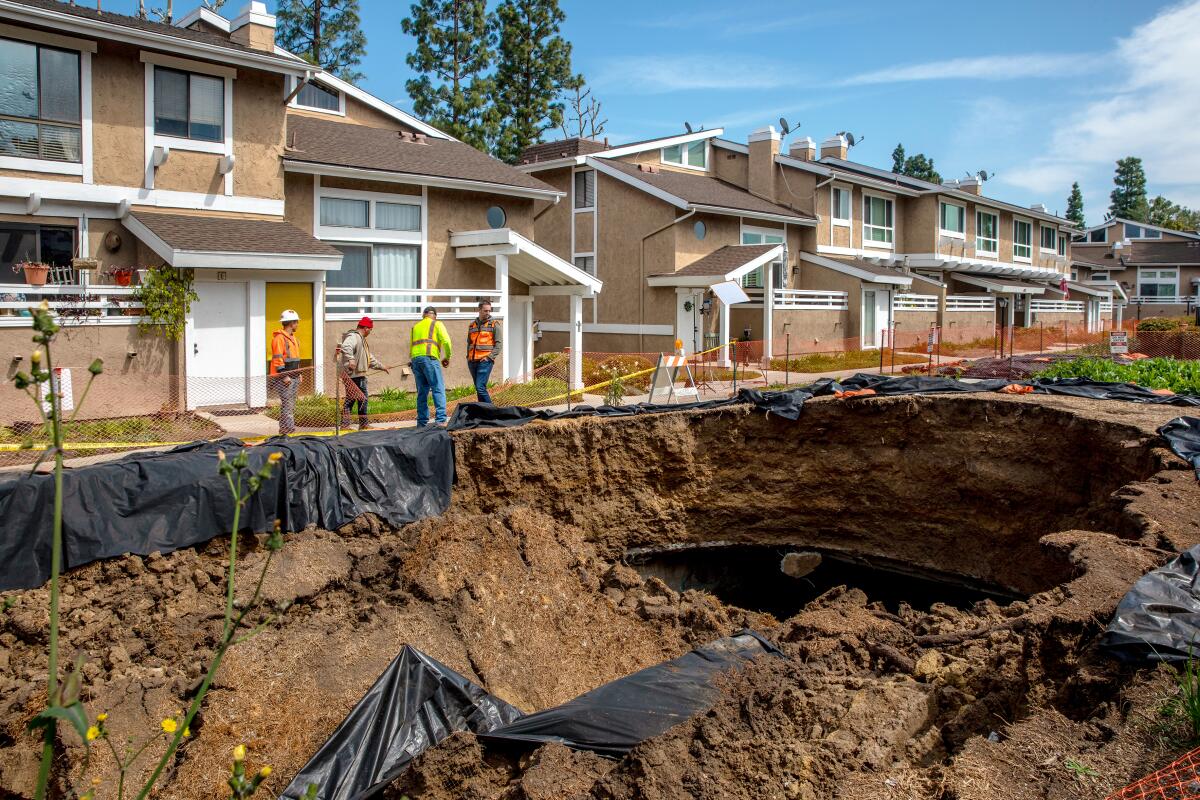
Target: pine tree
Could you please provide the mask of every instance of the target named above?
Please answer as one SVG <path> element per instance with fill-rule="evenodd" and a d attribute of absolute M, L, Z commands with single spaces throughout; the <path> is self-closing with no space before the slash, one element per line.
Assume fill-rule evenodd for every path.
<path fill-rule="evenodd" d="M 935 170 L 933 158 L 927 158 L 922 152 L 914 156 L 906 158 L 901 174 L 918 179 L 940 184 L 942 180 L 940 174 Z"/>
<path fill-rule="evenodd" d="M 419 75 L 405 83 L 417 115 L 453 136 L 484 151 L 495 141 L 499 128 L 497 111 L 487 102 L 494 88 L 489 74 L 496 37 L 487 17 L 484 0 L 419 0 L 411 6 L 410 15 L 402 21 L 402 30 L 416 39 L 415 49 L 406 58 L 406 63 Z"/>
<path fill-rule="evenodd" d="M 893 162 L 892 170 L 894 173 L 903 174 L 905 163 L 905 151 L 902 143 L 898 143 L 892 154 Z"/>
<path fill-rule="evenodd" d="M 1110 194 L 1111 204 L 1109 209 L 1112 216 L 1142 222 L 1147 221 L 1149 210 L 1146 191 L 1146 179 L 1141 159 L 1136 157 L 1127 157 L 1116 162 L 1116 168 L 1114 178 L 1114 188 Z"/>
<path fill-rule="evenodd" d="M 363 79 L 363 74 L 355 69 L 366 54 L 366 38 L 361 29 L 358 0 L 279 0 L 277 11 L 277 36 L 280 46 L 344 80 L 353 82 Z"/>
<path fill-rule="evenodd" d="M 1147 216 L 1145 221 L 1150 224 L 1174 230 L 1189 231 L 1200 229 L 1200 211 L 1195 211 L 1172 202 L 1160 195 L 1153 198 L 1149 203 Z"/>
<path fill-rule="evenodd" d="M 1067 209 L 1065 215 L 1067 219 L 1074 223 L 1077 228 L 1082 229 L 1085 227 L 1085 220 L 1082 193 L 1078 182 L 1074 182 L 1067 203 Z"/>
<path fill-rule="evenodd" d="M 562 125 L 564 108 L 558 97 L 563 91 L 580 83 L 582 79 L 571 74 L 571 45 L 558 33 L 565 17 L 556 0 L 502 0 L 495 10 L 495 23 L 498 33 L 498 49 L 495 76 L 495 106 L 502 125 L 493 153 L 501 159 L 514 164 L 525 147 L 540 141 L 545 130 Z"/>

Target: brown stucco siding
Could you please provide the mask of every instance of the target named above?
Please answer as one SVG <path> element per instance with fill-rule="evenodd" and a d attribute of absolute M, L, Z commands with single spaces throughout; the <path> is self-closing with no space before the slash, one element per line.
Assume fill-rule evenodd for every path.
<path fill-rule="evenodd" d="M 224 177 L 218 169 L 222 156 L 213 154 L 174 149 L 170 154 L 166 161 L 156 169 L 154 183 L 155 189 L 195 192 L 206 194 L 224 194 Z"/>
<path fill-rule="evenodd" d="M 849 312 L 830 310 L 783 310 L 775 309 L 772 319 L 773 341 L 772 351 L 775 356 L 783 356 L 786 350 L 792 354 L 819 351 L 825 344 L 833 351 L 841 346 Z M 734 306 L 730 315 L 730 338 L 741 338 L 749 328 L 751 341 L 764 340 L 763 309 Z"/>
<path fill-rule="evenodd" d="M 848 308 L 845 312 L 834 338 L 843 338 L 858 337 L 861 313 L 861 294 L 862 282 L 859 278 L 807 262 L 800 262 L 799 288 L 810 290 L 833 291 L 846 291 Z"/>
<path fill-rule="evenodd" d="M 715 177 L 740 187 L 747 188 L 749 179 L 749 159 L 747 155 L 715 147 L 711 151 L 711 167 Z"/>
<path fill-rule="evenodd" d="M 332 176 L 321 176 L 321 187 L 335 188 L 391 194 L 399 194 L 420 196 L 422 190 L 420 185 L 397 183 L 385 181 L 362 180 Z"/>
<path fill-rule="evenodd" d="M 661 235 L 669 237 L 674 234 L 674 262 L 665 264 L 647 262 L 647 275 L 676 271 L 727 245 L 737 245 L 741 243 L 740 218 L 724 215 L 698 213 L 675 225 L 672 231 L 665 232 Z M 703 222 L 705 226 L 705 238 L 697 239 L 695 228 L 696 222 Z"/>
<path fill-rule="evenodd" d="M 574 214 L 575 242 L 574 247 L 575 252 L 589 253 L 594 251 L 596 229 L 594 225 L 595 221 L 594 212 L 580 212 Z"/>
<path fill-rule="evenodd" d="M 233 82 L 233 145 L 235 160 L 233 175 L 233 190 L 235 195 L 278 199 L 283 197 L 283 170 L 281 157 L 283 152 L 285 132 L 285 107 L 282 102 L 284 77 L 265 72 L 239 69 L 237 77 Z"/>
<path fill-rule="evenodd" d="M 284 181 L 285 191 L 285 200 L 284 217 L 286 221 L 309 233 L 314 233 L 314 176 L 305 174 L 293 173 L 287 173 Z"/>
<path fill-rule="evenodd" d="M 536 206 L 534 226 L 535 241 L 539 244 L 565 260 L 571 260 L 571 237 L 572 199 L 571 195 L 572 171 L 569 167 L 538 172 L 533 175 L 558 190 L 568 194 L 558 202 L 548 207 L 544 202 L 538 202 Z"/>
<path fill-rule="evenodd" d="M 139 47 L 101 40 L 92 59 L 93 83 L 93 176 L 96 183 L 140 187 L 145 181 L 145 65 L 140 62 Z"/>
<path fill-rule="evenodd" d="M 486 211 L 490 206 L 499 205 L 506 213 L 508 227 L 529 238 L 533 235 L 532 200 L 490 194 L 434 188 L 428 190 L 428 287 L 433 288 L 491 289 L 495 286 L 496 276 L 494 267 L 478 260 L 459 260 L 449 242 L 450 232 L 487 229 Z"/>
<path fill-rule="evenodd" d="M 944 341 L 957 342 L 963 342 L 993 336 L 996 319 L 995 313 L 991 311 L 973 312 L 947 312 L 944 316 L 941 336 Z"/>

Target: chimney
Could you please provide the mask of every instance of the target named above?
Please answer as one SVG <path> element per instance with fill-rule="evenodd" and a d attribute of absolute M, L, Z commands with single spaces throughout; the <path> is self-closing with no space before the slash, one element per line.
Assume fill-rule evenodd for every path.
<path fill-rule="evenodd" d="M 840 134 L 828 138 L 822 142 L 820 152 L 821 158 L 830 157 L 845 160 L 848 154 L 848 146 L 846 138 Z"/>
<path fill-rule="evenodd" d="M 1030 207 L 1034 212 L 1043 213 L 1048 213 L 1047 207 L 1041 203 L 1034 204 Z"/>
<path fill-rule="evenodd" d="M 264 1 L 252 0 L 242 10 L 239 16 L 232 20 L 230 27 L 230 40 L 251 48 L 268 52 L 273 52 L 275 41 L 276 17 L 268 13 Z"/>
<path fill-rule="evenodd" d="M 816 145 L 814 141 L 811 137 L 806 136 L 791 143 L 788 153 L 791 157 L 801 160 L 808 161 L 814 161 L 816 157 Z"/>
<path fill-rule="evenodd" d="M 775 202 L 775 156 L 780 152 L 781 136 L 772 125 L 752 131 L 748 138 L 749 156 L 749 192 Z"/>
<path fill-rule="evenodd" d="M 982 182 L 976 177 L 968 177 L 959 180 L 957 188 L 963 191 L 979 196 L 981 193 Z"/>

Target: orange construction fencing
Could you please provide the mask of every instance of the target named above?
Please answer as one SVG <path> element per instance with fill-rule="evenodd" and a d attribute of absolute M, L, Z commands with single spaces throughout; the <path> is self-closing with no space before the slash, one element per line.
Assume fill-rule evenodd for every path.
<path fill-rule="evenodd" d="M 1105 800 L 1200 800 L 1200 747 L 1186 754 L 1174 762 L 1115 793 L 1108 796 Z"/>

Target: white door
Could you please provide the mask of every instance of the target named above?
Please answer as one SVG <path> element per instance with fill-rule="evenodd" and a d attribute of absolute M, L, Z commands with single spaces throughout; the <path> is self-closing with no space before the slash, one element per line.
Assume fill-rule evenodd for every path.
<path fill-rule="evenodd" d="M 503 322 L 502 335 L 509 338 L 508 355 L 511 363 L 504 368 L 504 373 L 517 380 L 527 380 L 532 370 L 532 302 L 527 302 L 516 296 L 509 296 L 508 319 Z"/>
<path fill-rule="evenodd" d="M 687 292 L 677 292 L 677 312 L 676 337 L 683 342 L 684 349 L 688 355 L 699 352 L 703 349 L 704 318 L 700 311 L 703 298 L 701 290 L 687 290 Z"/>
<path fill-rule="evenodd" d="M 891 329 L 891 291 L 874 288 L 862 290 L 862 308 L 861 345 L 863 349 L 874 349 L 880 347 L 883 340 L 883 332 Z"/>
<path fill-rule="evenodd" d="M 247 284 L 243 282 L 195 282 L 198 299 L 191 305 L 191 316 L 186 326 L 187 408 L 246 403 L 248 387 L 247 376 L 248 332 L 247 309 Z"/>

